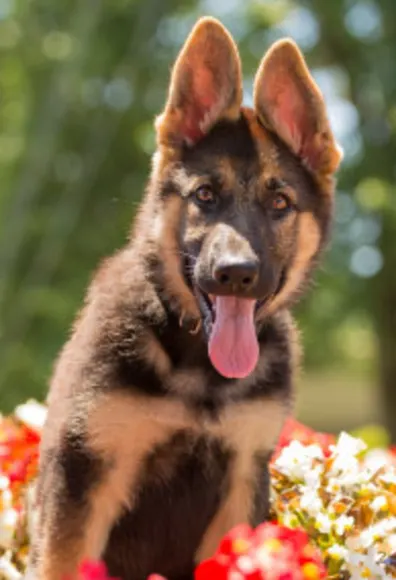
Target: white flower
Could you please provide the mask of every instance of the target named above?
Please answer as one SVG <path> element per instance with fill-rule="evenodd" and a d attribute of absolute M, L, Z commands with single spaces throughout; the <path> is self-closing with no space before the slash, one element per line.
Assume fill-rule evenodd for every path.
<path fill-rule="evenodd" d="M 1 497 L 1 504 L 2 510 L 12 508 L 13 502 L 12 492 L 7 488 L 2 492 Z"/>
<path fill-rule="evenodd" d="M 367 554 L 363 554 L 355 552 L 349 552 L 347 558 L 348 570 L 351 574 L 351 580 L 360 580 L 364 579 L 371 580 L 377 580 L 381 579 L 386 580 L 390 580 L 385 571 L 377 562 L 378 556 L 374 548 L 371 548 Z"/>
<path fill-rule="evenodd" d="M 323 463 L 317 465 L 312 469 L 306 473 L 305 478 L 305 482 L 307 486 L 311 488 L 318 489 L 321 483 L 321 476 L 323 473 Z"/>
<path fill-rule="evenodd" d="M 396 533 L 394 533 L 387 536 L 384 541 L 385 545 L 385 550 L 386 554 L 394 554 L 396 551 Z"/>
<path fill-rule="evenodd" d="M 378 495 L 371 503 L 371 508 L 375 511 L 380 511 L 387 508 L 388 504 L 386 497 L 382 495 Z"/>
<path fill-rule="evenodd" d="M 16 568 L 13 563 L 10 562 L 5 556 L 0 557 L 0 572 L 1 578 L 5 578 L 8 580 L 22 580 L 22 575 Z"/>
<path fill-rule="evenodd" d="M 291 528 L 299 527 L 300 523 L 300 522 L 297 516 L 293 512 L 287 511 L 283 516 L 282 521 L 283 525 L 284 525 Z"/>
<path fill-rule="evenodd" d="M 368 527 L 360 533 L 360 538 L 361 546 L 364 548 L 368 548 L 378 541 L 383 539 L 389 534 L 396 531 L 396 517 L 390 517 L 382 520 Z"/>
<path fill-rule="evenodd" d="M 326 534 L 330 533 L 332 526 L 333 522 L 326 513 L 319 513 L 316 518 L 315 527 L 321 532 Z"/>
<path fill-rule="evenodd" d="M 314 460 L 323 460 L 323 453 L 321 448 L 317 445 L 304 446 L 298 441 L 292 441 L 288 446 L 284 448 L 275 462 L 276 469 L 293 480 L 300 481 L 304 481 L 306 477 L 312 470 Z"/>
<path fill-rule="evenodd" d="M 304 491 L 300 499 L 300 504 L 301 508 L 307 512 L 309 516 L 316 517 L 323 509 L 323 502 L 315 489 L 308 489 Z"/>
<path fill-rule="evenodd" d="M 390 454 L 388 451 L 381 449 L 374 449 L 369 451 L 368 451 L 364 459 L 365 466 L 373 473 L 382 467 L 389 465 L 390 461 Z"/>
<path fill-rule="evenodd" d="M 339 544 L 333 544 L 327 551 L 329 555 L 333 558 L 337 560 L 346 560 L 348 556 L 348 552 L 347 548 L 344 547 Z"/>
<path fill-rule="evenodd" d="M 329 480 L 327 488 L 330 493 L 334 493 L 342 489 L 350 493 L 354 490 L 360 489 L 364 486 L 365 487 L 370 486 L 370 480 L 372 477 L 372 473 L 367 469 L 362 469 L 360 462 L 354 456 L 339 456 L 336 457 L 332 466 L 329 471 Z M 375 490 L 377 489 L 374 485 Z"/>
<path fill-rule="evenodd" d="M 366 449 L 367 449 L 367 445 L 360 439 L 353 437 L 345 432 L 341 432 L 336 445 L 331 447 L 334 456 L 345 457 L 353 457 L 357 455 Z"/>
<path fill-rule="evenodd" d="M 393 470 L 390 470 L 385 473 L 381 475 L 380 475 L 379 479 L 386 484 L 395 485 L 396 485 L 396 472 L 393 468 Z"/>
<path fill-rule="evenodd" d="M 341 487 L 340 483 L 338 479 L 334 477 L 329 478 L 329 479 L 325 489 L 329 493 L 333 495 L 338 493 L 340 491 Z"/>
<path fill-rule="evenodd" d="M 384 534 L 388 534 L 395 531 L 396 533 L 396 517 L 389 517 L 387 518 L 382 520 L 376 524 L 380 530 L 383 530 Z"/>
<path fill-rule="evenodd" d="M 332 469 L 333 473 L 331 478 L 330 476 L 326 488 L 330 493 L 334 494 L 340 492 L 341 490 L 345 493 L 350 493 L 355 486 L 356 488 L 358 476 L 357 472 L 357 468 L 352 464 L 348 467 L 346 467 L 342 470 L 340 469 L 338 464 L 335 463 Z"/>
<path fill-rule="evenodd" d="M 17 512 L 13 509 L 6 509 L 0 513 L 0 546 L 5 549 L 7 549 L 11 547 L 15 532 L 16 526 L 18 520 L 18 516 Z"/>
<path fill-rule="evenodd" d="M 366 448 L 366 444 L 362 441 L 342 432 L 336 445 L 332 447 L 333 462 L 328 475 L 337 477 L 339 485 L 349 487 L 356 485 L 357 478 L 363 479 L 360 470 L 360 465 L 356 455 L 357 455 Z"/>
<path fill-rule="evenodd" d="M 362 494 L 366 494 L 367 496 L 372 495 L 376 495 L 378 492 L 378 486 L 371 482 L 367 482 L 369 483 L 361 483 L 358 487 L 358 491 Z"/>
<path fill-rule="evenodd" d="M 6 475 L 1 474 L 0 477 L 0 491 L 4 491 L 4 490 L 8 489 L 10 483 L 8 477 L 4 476 Z"/>
<path fill-rule="evenodd" d="M 351 536 L 347 536 L 345 540 L 345 544 L 349 551 L 356 551 L 361 549 L 360 535 L 355 535 Z"/>
<path fill-rule="evenodd" d="M 335 529 L 336 533 L 340 536 L 344 534 L 346 530 L 352 529 L 355 523 L 355 519 L 351 516 L 341 515 L 335 522 Z"/>
<path fill-rule="evenodd" d="M 31 428 L 35 430 L 40 432 L 44 425 L 46 419 L 47 413 L 47 408 L 34 400 L 29 400 L 24 404 L 20 405 L 15 409 L 14 413 L 17 418 L 26 425 Z"/>

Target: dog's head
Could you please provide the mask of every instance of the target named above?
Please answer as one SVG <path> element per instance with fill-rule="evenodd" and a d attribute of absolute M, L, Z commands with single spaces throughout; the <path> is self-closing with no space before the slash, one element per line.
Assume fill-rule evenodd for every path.
<path fill-rule="evenodd" d="M 307 278 L 326 238 L 332 214 L 333 196 L 333 176 L 342 157 L 331 131 L 321 93 L 310 75 L 300 51 L 290 39 L 275 43 L 263 58 L 254 82 L 254 108 L 243 108 L 241 67 L 237 49 L 228 32 L 215 19 L 203 18 L 194 28 L 178 58 L 172 73 L 168 100 L 164 112 L 156 121 L 158 148 L 153 174 L 157 199 L 161 209 L 157 214 L 160 226 L 157 230 L 167 289 L 178 305 L 182 317 L 189 316 L 202 322 L 208 339 L 209 356 L 218 372 L 229 378 L 246 377 L 254 368 L 259 357 L 255 323 L 291 302 Z"/>

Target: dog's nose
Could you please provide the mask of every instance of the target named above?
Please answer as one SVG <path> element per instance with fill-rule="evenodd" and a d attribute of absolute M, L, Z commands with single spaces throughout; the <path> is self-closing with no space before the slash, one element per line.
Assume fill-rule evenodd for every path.
<path fill-rule="evenodd" d="M 225 289 L 229 288 L 238 291 L 244 291 L 249 289 L 256 283 L 258 276 L 258 264 L 253 261 L 240 261 L 231 263 L 221 262 L 216 265 L 213 272 L 213 277 L 220 286 Z"/>

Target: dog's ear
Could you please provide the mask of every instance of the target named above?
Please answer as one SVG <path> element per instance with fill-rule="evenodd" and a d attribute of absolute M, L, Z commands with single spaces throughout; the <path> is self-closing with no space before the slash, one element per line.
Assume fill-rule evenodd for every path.
<path fill-rule="evenodd" d="M 239 116 L 242 99 L 242 83 L 241 66 L 237 48 L 232 38 L 225 28 L 215 19 L 206 17 L 199 20 L 193 29 L 177 59 L 172 72 L 167 103 L 164 112 L 156 119 L 156 128 L 159 143 L 178 145 L 184 143 L 191 145 L 197 142 L 220 119 L 236 120 Z"/>
<path fill-rule="evenodd" d="M 324 175 L 334 174 L 343 156 L 342 151 L 336 142 L 330 126 L 323 97 L 319 88 L 311 76 L 304 59 L 297 45 L 290 39 L 284 39 L 274 43 L 262 60 L 255 79 L 254 88 L 254 105 L 256 113 L 265 126 L 277 134 L 304 162 L 311 171 Z"/>

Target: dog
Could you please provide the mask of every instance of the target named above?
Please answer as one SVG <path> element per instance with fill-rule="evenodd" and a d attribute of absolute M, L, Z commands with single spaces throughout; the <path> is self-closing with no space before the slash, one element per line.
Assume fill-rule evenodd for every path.
<path fill-rule="evenodd" d="M 171 580 L 191 579 L 195 565 L 213 554 L 223 534 L 244 521 L 254 526 L 269 518 L 269 481 L 268 464 L 284 422 L 293 410 L 293 380 L 300 356 L 298 337 L 289 310 L 307 284 L 331 232 L 336 172 L 343 156 L 331 130 L 323 98 L 295 42 L 286 38 L 273 44 L 263 58 L 254 81 L 253 108 L 242 107 L 242 73 L 237 47 L 229 33 L 219 21 L 205 16 L 194 26 L 172 69 L 167 103 L 155 124 L 157 143 L 150 179 L 127 245 L 99 266 L 70 336 L 56 363 L 48 397 L 48 416 L 43 433 L 37 489 L 37 513 L 27 577 L 42 580 L 74 579 L 82 559 L 104 559 L 111 575 L 127 580 L 145 580 L 150 573 L 159 573 Z"/>

